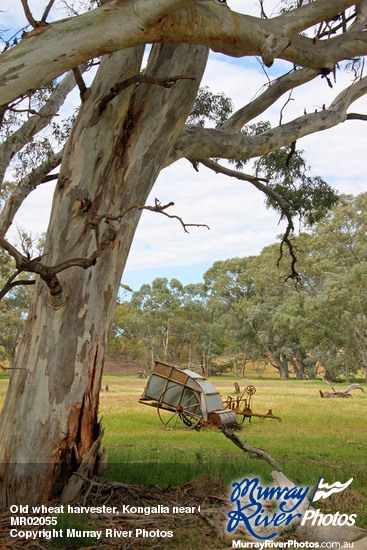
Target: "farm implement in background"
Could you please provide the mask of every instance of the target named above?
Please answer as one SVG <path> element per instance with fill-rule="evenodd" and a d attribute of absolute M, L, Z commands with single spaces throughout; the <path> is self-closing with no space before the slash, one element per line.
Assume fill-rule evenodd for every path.
<path fill-rule="evenodd" d="M 259 414 L 253 412 L 252 407 L 253 396 L 256 392 L 256 388 L 252 385 L 248 385 L 244 390 L 242 394 L 235 397 L 229 396 L 223 401 L 223 405 L 226 410 L 230 410 L 235 411 L 238 417 L 242 416 L 242 424 L 247 417 L 251 422 L 251 418 L 254 417 L 274 419 L 281 423 L 283 421 L 279 417 L 274 415 L 271 408 L 266 414 Z"/>
<path fill-rule="evenodd" d="M 156 361 L 155 366 L 142 395 L 139 402 L 156 408 L 160 420 L 167 428 L 175 428 L 182 425 L 191 428 L 209 427 L 216 428 L 235 425 L 237 420 L 237 415 L 235 411 L 224 408 L 220 394 L 210 382 L 199 374 L 162 362 Z"/>
<path fill-rule="evenodd" d="M 164 426 L 168 428 L 185 427 L 197 429 L 203 427 L 217 429 L 243 451 L 266 461 L 274 467 L 279 469 L 278 463 L 264 450 L 244 443 L 233 433 L 232 429 L 237 426 L 237 413 L 235 409 L 225 408 L 219 393 L 213 385 L 202 376 L 190 370 L 180 369 L 176 366 L 157 361 L 142 395 L 138 402 L 156 408 L 159 418 Z"/>
<path fill-rule="evenodd" d="M 156 360 L 154 369 L 149 379 L 139 402 L 156 408 L 159 418 L 164 426 L 168 428 L 175 428 L 181 426 L 198 429 L 202 427 L 211 428 L 234 427 L 242 416 L 241 424 L 246 418 L 250 419 L 254 416 L 261 418 L 271 418 L 281 422 L 280 417 L 274 416 L 271 409 L 265 414 L 252 413 L 252 400 L 256 390 L 255 386 L 249 385 L 240 396 L 233 397 L 229 396 L 223 401 L 218 391 L 207 379 L 195 372 L 162 362 Z"/>

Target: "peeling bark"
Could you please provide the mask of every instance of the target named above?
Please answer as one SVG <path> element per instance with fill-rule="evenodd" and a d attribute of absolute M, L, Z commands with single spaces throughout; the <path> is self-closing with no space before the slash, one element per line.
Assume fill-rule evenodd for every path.
<path fill-rule="evenodd" d="M 5 172 L 13 156 L 23 148 L 30 140 L 33 137 L 48 125 L 52 119 L 58 112 L 70 91 L 75 87 L 76 83 L 73 73 L 69 72 L 57 86 L 43 107 L 39 110 L 38 114 L 32 116 L 4 142 L 0 144 L 0 185 L 3 181 Z M 85 70 L 86 66 L 82 66 L 82 71 Z"/>
<path fill-rule="evenodd" d="M 350 86 L 338 95 L 328 109 L 305 115 L 255 136 L 244 135 L 229 129 L 213 129 L 189 126 L 185 126 L 182 131 L 167 159 L 167 165 L 172 163 L 181 158 L 185 157 L 191 160 L 198 160 L 215 157 L 247 160 L 254 157 L 265 155 L 310 134 L 331 128 L 346 120 L 347 110 L 352 103 L 364 95 L 367 91 L 367 77 L 364 77 Z"/>
<path fill-rule="evenodd" d="M 19 346 L 14 366 L 25 370 L 13 370 L 0 424 L 1 452 L 2 506 L 14 502 L 46 501 L 60 492 L 100 434 L 98 419 L 98 400 L 105 352 L 121 277 L 131 243 L 141 212 L 133 208 L 125 217 L 110 222 L 100 221 L 100 237 L 113 226 L 114 238 L 93 267 L 85 270 L 75 266 L 59 274 L 64 297 L 59 304 L 52 304 L 47 287 L 41 280 L 37 282 L 34 298 L 23 338 Z M 180 74 L 194 74 L 195 80 L 181 80 L 171 90 L 148 84 L 132 85 L 111 101 L 99 116 L 95 117 L 97 105 L 114 84 L 139 72 L 143 51 L 142 47 L 116 53 L 103 59 L 87 100 L 83 104 L 66 148 L 55 193 L 45 249 L 45 257 L 49 266 L 76 257 L 88 257 L 96 246 L 95 220 L 100 214 L 115 216 L 133 204 L 144 204 L 170 149 L 191 109 L 207 59 L 207 49 L 203 47 L 170 44 L 153 47 L 145 74 L 159 78 Z M 32 455 L 38 462 L 37 468 L 28 461 Z"/>
<path fill-rule="evenodd" d="M 319 0 L 291 11 L 285 15 L 271 19 L 262 19 L 237 13 L 229 9 L 225 3 L 164 0 L 154 1 L 127 0 L 123 2 L 116 0 L 101 7 L 73 18 L 60 21 L 35 29 L 15 47 L 2 54 L 0 60 L 0 105 L 5 104 L 30 90 L 35 89 L 91 58 L 146 43 L 160 43 L 179 42 L 191 44 L 201 44 L 231 56 L 262 55 L 265 63 L 271 64 L 276 56 L 301 66 L 316 69 L 326 68 L 331 70 L 335 64 L 343 59 L 367 54 L 367 38 L 364 32 L 347 33 L 325 40 L 314 41 L 310 38 L 296 34 L 327 18 L 331 18 L 350 6 L 361 4 L 363 0 Z M 42 66 L 42 71 L 34 71 L 34 66 Z"/>

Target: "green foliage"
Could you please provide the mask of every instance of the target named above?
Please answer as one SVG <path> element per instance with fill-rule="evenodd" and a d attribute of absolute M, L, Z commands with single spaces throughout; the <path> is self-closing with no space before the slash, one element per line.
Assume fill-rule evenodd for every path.
<path fill-rule="evenodd" d="M 217 127 L 221 127 L 233 110 L 233 105 L 232 100 L 223 93 L 217 94 L 212 93 L 207 86 L 206 87 L 200 88 L 191 112 L 187 122 L 189 124 L 196 125 L 204 127 L 208 123 Z"/>
<path fill-rule="evenodd" d="M 200 284 L 183 286 L 176 278 L 169 281 L 165 278 L 157 278 L 150 284 L 143 285 L 140 290 L 132 294 L 130 302 L 124 302 L 118 305 L 115 314 L 111 351 L 123 351 L 131 357 L 143 360 L 150 364 L 157 359 L 174 362 L 190 364 L 195 363 L 201 365 L 204 371 L 208 369 L 212 360 L 223 348 L 222 336 L 219 324 L 215 320 L 213 313 L 205 306 L 205 293 L 204 286 Z"/>
<path fill-rule="evenodd" d="M 268 179 L 269 181 L 268 187 L 275 191 L 278 195 L 282 196 L 290 206 L 290 212 L 294 215 L 298 214 L 302 220 L 310 226 L 321 220 L 327 212 L 338 200 L 338 194 L 319 176 L 311 177 L 308 173 L 310 169 L 302 155 L 304 151 L 296 150 L 292 153 L 290 147 L 284 147 L 261 158 L 256 162 L 256 173 Z M 277 202 L 272 197 L 266 197 L 266 205 L 278 211 L 283 217 L 284 215 Z"/>
<path fill-rule="evenodd" d="M 131 301 L 120 304 L 116 310 L 111 350 L 122 350 L 130 356 L 150 362 L 155 359 L 190 365 L 201 365 L 203 372 L 208 373 L 212 365 L 218 370 L 221 361 L 214 361 L 223 353 L 232 361 L 235 369 L 241 364 L 242 377 L 248 361 L 265 362 L 276 368 L 283 379 L 293 374 L 300 379 L 314 379 L 319 372 L 334 380 L 341 376 L 349 378 L 361 368 L 367 370 L 367 304 L 363 297 L 367 286 L 367 248 L 366 225 L 367 193 L 355 197 L 342 195 L 336 205 L 313 227 L 312 231 L 295 237 L 301 282 L 296 287 L 293 282 L 286 281 L 288 267 L 285 260 L 277 267 L 279 244 L 267 246 L 259 255 L 216 262 L 204 275 L 204 284 L 183 286 L 178 280 L 157 279 L 132 294 Z M 304 167 L 302 160 L 298 168 L 302 171 Z"/>

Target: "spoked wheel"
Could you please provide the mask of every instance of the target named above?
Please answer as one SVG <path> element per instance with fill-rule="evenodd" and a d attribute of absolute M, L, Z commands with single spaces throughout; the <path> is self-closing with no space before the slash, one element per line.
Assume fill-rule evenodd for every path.
<path fill-rule="evenodd" d="M 174 394 L 178 391 L 176 386 L 171 387 L 166 389 L 159 399 L 157 406 L 158 415 L 163 425 L 169 428 L 175 428 L 183 424 L 187 427 L 191 427 L 200 422 L 201 416 L 201 403 L 200 394 L 194 390 L 184 391 L 180 397 L 179 403 L 176 405 L 169 404 L 173 401 Z"/>

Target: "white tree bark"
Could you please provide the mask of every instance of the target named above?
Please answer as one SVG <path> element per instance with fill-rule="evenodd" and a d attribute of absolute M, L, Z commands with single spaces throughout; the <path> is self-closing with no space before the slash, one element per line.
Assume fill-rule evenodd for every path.
<path fill-rule="evenodd" d="M 58 493 L 99 435 L 99 426 L 97 418 L 98 400 L 104 358 L 122 272 L 141 211 L 133 209 L 119 221 L 99 221 L 99 234 L 110 238 L 110 244 L 89 270 L 74 267 L 62 273 L 59 278 L 64 292 L 54 308 L 45 284 L 40 280 L 36 286 L 34 299 L 23 338 L 19 347 L 0 423 L 1 453 L 2 505 L 12 502 L 45 501 Z M 144 204 L 152 186 L 164 163 L 168 151 L 175 140 L 191 109 L 207 59 L 207 48 L 171 44 L 154 47 L 146 73 L 157 78 L 180 74 L 192 74 L 196 79 L 179 81 L 174 88 L 168 90 L 159 86 L 147 84 L 131 86 L 109 103 L 101 114 L 97 106 L 114 83 L 139 73 L 143 47 L 116 53 L 103 60 L 89 97 L 82 107 L 66 149 L 55 194 L 44 257 L 50 265 L 78 256 L 87 257 L 96 247 L 96 221 L 99 215 L 115 217 L 129 206 Z M 42 467 L 36 468 L 30 462 L 30 457 L 35 457 Z"/>
<path fill-rule="evenodd" d="M 312 80 L 318 76 L 319 72 L 312 69 L 301 69 L 285 75 L 279 78 L 273 83 L 258 97 L 237 111 L 222 125 L 221 129 L 226 131 L 231 130 L 238 133 L 246 124 L 261 114 L 272 105 L 285 93 Z"/>
<path fill-rule="evenodd" d="M 249 136 L 224 129 L 212 129 L 190 126 L 185 126 L 175 144 L 167 159 L 167 165 L 181 158 L 185 157 L 191 160 L 199 160 L 212 157 L 217 157 L 231 159 L 241 159 L 245 160 L 255 157 L 265 155 L 307 135 L 330 128 L 346 120 L 348 107 L 367 92 L 367 76 L 353 84 L 338 95 L 329 108 L 315 113 L 307 114 L 297 118 L 290 122 L 279 126 L 255 136 Z M 240 118 L 240 123 L 248 117 Z"/>
<path fill-rule="evenodd" d="M 314 41 L 310 38 L 295 34 L 327 18 L 331 18 L 349 6 L 360 4 L 362 0 L 346 1 L 319 0 L 309 5 L 298 8 L 283 16 L 267 20 L 248 16 L 231 11 L 226 4 L 214 2 L 190 2 L 127 0 L 123 2 L 116 0 L 99 8 L 73 18 L 38 27 L 16 46 L 3 53 L 0 58 L 0 105 L 4 105 L 30 90 L 37 88 L 61 74 L 94 57 L 144 43 L 177 42 L 206 45 L 215 51 L 238 57 L 246 55 L 263 55 L 265 62 L 270 65 L 276 56 L 301 66 L 318 69 L 325 68 L 332 69 L 339 60 L 367 54 L 367 38 L 365 32 L 349 33 L 326 40 Z M 42 67 L 42 71 L 37 71 L 34 67 Z"/>
<path fill-rule="evenodd" d="M 61 164 L 64 152 L 64 149 L 50 156 L 50 157 L 35 170 L 23 178 L 17 185 L 6 202 L 0 214 L 0 236 L 4 236 L 12 223 L 17 212 L 25 199 L 37 186 L 41 184 L 44 177 Z"/>
<path fill-rule="evenodd" d="M 21 125 L 7 140 L 0 144 L 0 185 L 3 181 L 5 172 L 13 156 L 23 148 L 32 138 L 49 124 L 52 119 L 58 112 L 70 92 L 76 85 L 74 74 L 71 70 L 56 87 L 44 106 L 40 110 L 37 114 L 32 116 Z"/>

